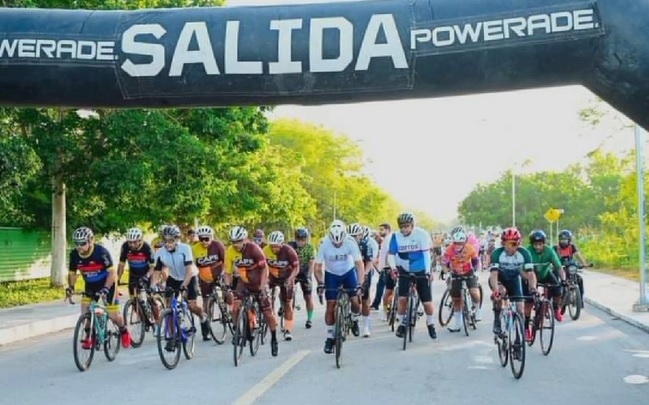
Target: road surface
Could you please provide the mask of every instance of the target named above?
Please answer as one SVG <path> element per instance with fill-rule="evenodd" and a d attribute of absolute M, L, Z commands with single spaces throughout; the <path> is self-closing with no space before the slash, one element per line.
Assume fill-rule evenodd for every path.
<path fill-rule="evenodd" d="M 500 368 L 491 332 L 492 314 L 489 308 L 484 312 L 484 320 L 469 337 L 438 327 L 438 340 L 432 341 L 427 335 L 424 322 L 420 322 L 413 341 L 404 353 L 400 342 L 380 319 L 378 312 L 373 312 L 373 333 L 370 338 L 352 337 L 345 343 L 342 369 L 335 369 L 334 356 L 323 354 L 324 332 L 321 307 L 316 302 L 317 312 L 313 329 L 304 330 L 305 310 L 298 312 L 294 340 L 289 342 L 280 341 L 280 355 L 276 358 L 271 357 L 269 344 L 263 345 L 255 359 L 245 350 L 242 364 L 236 369 L 233 364 L 231 343 L 220 346 L 197 340 L 196 357 L 188 361 L 183 358 L 175 370 L 169 371 L 162 366 L 151 333 L 141 348 L 121 351 L 114 363 L 108 363 L 102 353 L 98 353 L 90 369 L 84 373 L 78 372 L 72 360 L 72 330 L 0 348 L 0 391 L 3 404 L 30 405 L 50 404 L 83 405 L 94 402 L 114 401 L 120 404 L 140 404 L 163 400 L 169 403 L 249 404 L 394 404 L 397 400 L 415 404 L 440 403 L 518 405 L 522 403 L 619 404 L 649 404 L 649 336 L 588 306 L 577 322 L 567 320 L 558 325 L 553 350 L 547 358 L 543 356 L 537 343 L 528 350 L 525 372 L 521 380 L 514 380 L 509 368 Z M 434 300 L 438 303 L 444 285 L 437 280 L 434 284 Z"/>

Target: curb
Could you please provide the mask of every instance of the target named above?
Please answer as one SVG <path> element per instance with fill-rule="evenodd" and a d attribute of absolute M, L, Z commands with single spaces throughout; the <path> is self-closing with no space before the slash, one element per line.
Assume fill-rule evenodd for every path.
<path fill-rule="evenodd" d="M 4 329 L 0 329 L 0 346 L 1 346 L 32 338 L 73 328 L 80 314 L 76 314 L 52 318 L 47 320 L 42 320 L 15 326 Z"/>
<path fill-rule="evenodd" d="M 626 323 L 639 329 L 644 332 L 649 333 L 649 326 L 639 321 L 621 313 L 587 297 L 584 297 L 584 302 L 604 312 L 621 320 Z"/>

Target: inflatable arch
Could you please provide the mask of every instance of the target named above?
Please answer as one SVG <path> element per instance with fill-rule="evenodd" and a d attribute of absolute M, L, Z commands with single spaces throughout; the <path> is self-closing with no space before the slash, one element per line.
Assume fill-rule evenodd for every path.
<path fill-rule="evenodd" d="M 649 27 L 649 0 L 371 0 L 323 4 L 118 11 L 19 9 L 0 8 L 0 105 L 15 106 L 106 107 L 122 108 L 135 107 L 160 108 L 169 107 L 298 104 L 318 104 L 445 96 L 575 84 L 581 84 L 649 130 Z"/>

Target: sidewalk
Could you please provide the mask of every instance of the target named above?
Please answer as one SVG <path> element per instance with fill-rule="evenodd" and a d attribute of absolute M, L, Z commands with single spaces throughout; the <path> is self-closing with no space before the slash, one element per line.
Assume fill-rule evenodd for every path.
<path fill-rule="evenodd" d="M 584 270 L 582 276 L 584 279 L 584 286 L 585 294 L 584 299 L 585 303 L 593 306 L 607 313 L 648 333 L 649 333 L 649 312 L 632 312 L 633 305 L 638 301 L 640 294 L 639 287 L 639 283 L 607 274 L 594 271 Z"/>
<path fill-rule="evenodd" d="M 0 346 L 30 338 L 73 328 L 79 315 L 79 305 L 72 305 L 62 300 L 53 302 L 23 306 L 6 309 L 0 309 Z M 632 311 L 633 304 L 639 299 L 639 287 L 638 283 L 606 274 L 588 270 L 584 270 L 582 274 L 584 279 L 586 303 L 642 330 L 649 333 L 649 312 L 639 313 Z M 127 296 L 120 297 L 122 303 L 126 301 Z M 593 312 L 592 308 L 587 305 L 585 310 Z"/>

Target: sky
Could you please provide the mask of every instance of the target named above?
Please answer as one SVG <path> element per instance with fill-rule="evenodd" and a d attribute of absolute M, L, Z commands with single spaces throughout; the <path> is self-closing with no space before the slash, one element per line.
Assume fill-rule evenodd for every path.
<path fill-rule="evenodd" d="M 340 105 L 302 106 L 288 105 L 276 107 L 270 118 L 295 118 L 326 127 L 359 142 L 368 160 L 366 173 L 404 205 L 424 211 L 439 221 L 450 222 L 457 216 L 457 207 L 477 184 L 494 181 L 504 172 L 512 169 L 516 172 L 547 170 L 560 170 L 569 165 L 586 159 L 585 155 L 598 147 L 608 150 L 623 151 L 634 147 L 633 128 L 619 129 L 632 123 L 624 116 L 596 98 L 590 91 L 580 86 L 570 86 L 510 92 L 443 98 L 363 103 Z M 594 104 L 606 114 L 601 123 L 594 127 L 579 119 L 579 111 Z M 317 2 L 313 0 L 228 0 L 228 6 L 283 4 Z M 420 173 L 425 186 L 418 186 L 394 173 L 403 173 L 405 166 L 409 172 Z"/>

